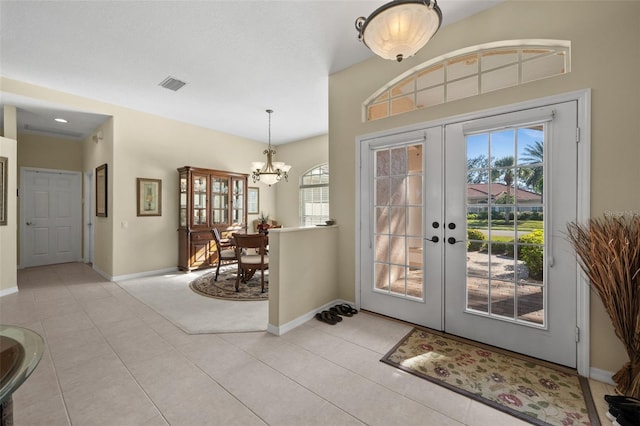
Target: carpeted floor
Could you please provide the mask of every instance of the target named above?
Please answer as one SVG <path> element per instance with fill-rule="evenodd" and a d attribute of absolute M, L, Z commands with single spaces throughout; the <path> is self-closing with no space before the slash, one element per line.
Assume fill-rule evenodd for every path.
<path fill-rule="evenodd" d="M 439 333 L 415 328 L 383 357 L 381 361 L 467 396 L 536 425 L 600 425 L 587 380 L 578 376 L 573 370 L 554 366 L 546 362 L 513 355 L 501 350 Z"/>
<path fill-rule="evenodd" d="M 119 286 L 187 333 L 192 334 L 261 331 L 267 330 L 268 320 L 268 300 L 251 302 L 222 300 L 197 294 L 189 288 L 190 282 L 212 270 L 187 273 L 178 272 L 117 282 Z"/>
<path fill-rule="evenodd" d="M 207 273 L 197 278 L 190 283 L 190 288 L 196 293 L 204 296 L 227 300 L 245 301 L 268 300 L 268 271 L 265 271 L 265 283 L 264 292 L 262 292 L 261 277 L 260 271 L 256 272 L 246 283 L 240 281 L 237 293 L 235 289 L 237 270 L 237 266 L 232 266 L 225 268 L 221 268 L 217 281 L 215 281 L 215 270 Z"/>

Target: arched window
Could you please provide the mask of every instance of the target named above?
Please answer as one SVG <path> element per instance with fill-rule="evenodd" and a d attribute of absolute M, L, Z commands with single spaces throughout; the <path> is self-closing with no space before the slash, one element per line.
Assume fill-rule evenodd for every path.
<path fill-rule="evenodd" d="M 301 226 L 311 226 L 319 224 L 324 224 L 326 220 L 329 220 L 329 168 L 328 164 L 322 164 L 307 171 L 300 179 L 300 220 Z"/>
<path fill-rule="evenodd" d="M 363 104 L 363 121 L 371 121 L 429 107 L 464 98 L 494 91 L 570 72 L 570 42 L 559 40 L 509 40 L 474 46 L 449 53 L 421 64 L 395 78 L 372 94 Z"/>

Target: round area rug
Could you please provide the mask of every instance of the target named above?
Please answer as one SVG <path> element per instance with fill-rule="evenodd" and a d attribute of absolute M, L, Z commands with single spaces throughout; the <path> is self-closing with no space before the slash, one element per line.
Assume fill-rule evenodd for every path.
<path fill-rule="evenodd" d="M 230 268 L 232 269 L 221 270 L 218 277 L 218 281 L 214 281 L 215 277 L 215 270 L 205 274 L 190 283 L 189 286 L 193 291 L 201 295 L 214 298 L 238 301 L 255 301 L 268 300 L 268 271 L 265 271 L 265 292 L 261 293 L 261 288 L 260 271 L 257 271 L 247 283 L 239 282 L 239 291 L 235 292 L 235 286 L 237 267 Z"/>

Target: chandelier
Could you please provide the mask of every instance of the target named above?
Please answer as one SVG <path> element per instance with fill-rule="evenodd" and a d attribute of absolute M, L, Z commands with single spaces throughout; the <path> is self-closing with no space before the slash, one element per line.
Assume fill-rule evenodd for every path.
<path fill-rule="evenodd" d="M 273 162 L 273 156 L 277 153 L 271 146 L 271 115 L 274 111 L 268 108 L 266 111 L 269 117 L 269 131 L 268 148 L 262 152 L 268 157 L 266 162 L 252 162 L 252 178 L 254 183 L 259 181 L 270 186 L 280 181 L 284 177 L 285 181 L 288 181 L 288 172 L 292 167 L 282 162 Z"/>
<path fill-rule="evenodd" d="M 430 40 L 440 27 L 442 20 L 442 13 L 435 0 L 394 0 L 382 6 L 373 12 L 368 18 L 360 17 L 356 19 L 355 26 L 358 33 L 358 39 L 377 55 L 385 59 L 401 61 L 405 58 L 413 56 Z"/>

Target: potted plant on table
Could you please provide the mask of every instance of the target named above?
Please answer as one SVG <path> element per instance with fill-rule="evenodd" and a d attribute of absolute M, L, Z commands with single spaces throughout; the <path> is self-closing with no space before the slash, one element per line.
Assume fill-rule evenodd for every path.
<path fill-rule="evenodd" d="M 258 230 L 259 233 L 263 233 L 265 234 L 267 233 L 270 226 L 268 222 L 269 219 L 269 215 L 267 213 L 266 215 L 261 211 L 259 216 L 258 219 L 259 222 L 257 226 Z"/>
<path fill-rule="evenodd" d="M 616 335 L 624 344 L 629 360 L 612 378 L 617 384 L 616 393 L 640 399 L 640 214 L 623 215 L 607 215 L 599 219 L 591 219 L 585 224 L 569 223 L 568 228 L 568 237 L 579 258 L 581 267 L 590 281 L 592 287 L 600 298 L 613 324 Z"/>

